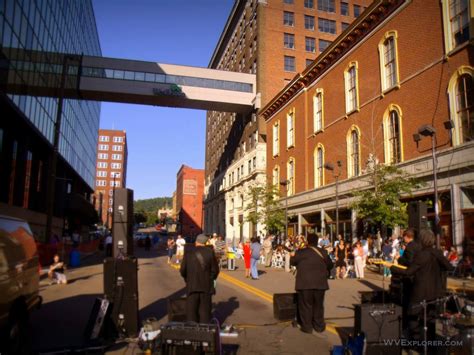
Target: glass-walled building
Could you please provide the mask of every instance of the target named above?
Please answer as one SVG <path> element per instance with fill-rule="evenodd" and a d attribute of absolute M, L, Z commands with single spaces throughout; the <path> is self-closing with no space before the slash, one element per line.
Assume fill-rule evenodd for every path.
<path fill-rule="evenodd" d="M 1 0 L 0 5 L 0 69 L 0 102 L 2 115 L 0 122 L 0 214 L 9 214 L 28 219 L 39 236 L 44 232 L 48 172 L 53 144 L 55 123 L 57 115 L 58 98 L 12 94 L 7 85 L 11 80 L 28 84 L 32 82 L 51 87 L 59 87 L 64 54 L 102 56 L 91 0 L 58 1 L 54 0 Z M 87 204 L 94 186 L 95 177 L 96 151 L 100 114 L 100 102 L 66 99 L 63 104 L 59 144 L 59 155 L 56 188 L 55 216 L 59 218 L 54 221 L 54 233 L 62 233 L 64 229 L 77 229 L 90 222 L 91 216 Z M 48 76 L 48 72 L 58 74 Z M 69 215 L 75 217 L 69 221 Z M 42 67 L 35 70 L 35 65 Z"/>

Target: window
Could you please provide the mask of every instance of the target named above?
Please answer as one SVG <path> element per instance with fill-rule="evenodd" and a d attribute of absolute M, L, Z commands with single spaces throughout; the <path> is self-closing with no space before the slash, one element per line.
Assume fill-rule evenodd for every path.
<path fill-rule="evenodd" d="M 400 130 L 400 123 L 399 116 L 396 110 L 391 110 L 386 121 L 386 136 L 387 140 L 386 149 L 385 159 L 387 164 L 395 164 L 401 162 L 401 153 Z"/>
<path fill-rule="evenodd" d="M 323 52 L 331 43 L 332 42 L 328 41 L 320 39 L 319 42 L 319 52 Z"/>
<path fill-rule="evenodd" d="M 122 143 L 124 141 L 124 137 L 113 137 L 113 142 L 116 143 Z"/>
<path fill-rule="evenodd" d="M 294 0 L 284 0 L 283 2 L 286 4 L 294 4 Z"/>
<path fill-rule="evenodd" d="M 445 41 L 446 50 L 449 52 L 460 45 L 469 41 L 470 35 L 469 23 L 470 19 L 469 12 L 469 0 L 442 0 L 443 14 L 443 21 Z"/>
<path fill-rule="evenodd" d="M 122 158 L 122 154 L 112 154 L 112 160 L 121 160 Z"/>
<path fill-rule="evenodd" d="M 323 127 L 323 92 L 321 89 L 317 89 L 315 96 L 313 97 L 313 101 L 314 123 L 314 132 L 317 132 L 322 131 Z"/>
<path fill-rule="evenodd" d="M 289 148 L 294 146 L 295 140 L 295 112 L 293 108 L 287 115 L 287 147 Z"/>
<path fill-rule="evenodd" d="M 398 86 L 399 82 L 398 75 L 397 52 L 396 41 L 396 32 L 391 31 L 387 33 L 379 44 L 379 56 L 381 71 L 381 86 L 383 92 L 388 90 L 394 87 Z"/>
<path fill-rule="evenodd" d="M 314 30 L 315 24 L 315 20 L 314 16 L 305 15 L 304 18 L 305 29 L 310 30 Z"/>
<path fill-rule="evenodd" d="M 109 150 L 109 146 L 107 145 L 100 144 L 99 146 L 99 150 L 104 151 L 105 151 Z"/>
<path fill-rule="evenodd" d="M 357 68 L 357 62 L 353 62 L 345 72 L 345 89 L 346 109 L 346 113 L 348 114 L 354 111 L 358 110 L 358 101 Z"/>
<path fill-rule="evenodd" d="M 102 186 L 100 187 L 106 186 L 106 181 L 104 180 L 97 180 L 96 182 L 96 186 Z"/>
<path fill-rule="evenodd" d="M 312 0 L 304 0 L 304 7 L 306 8 L 313 9 L 314 7 L 314 1 Z"/>
<path fill-rule="evenodd" d="M 356 18 L 360 16 L 361 11 L 361 7 L 358 5 L 353 5 L 354 14 L 354 18 L 355 16 Z"/>
<path fill-rule="evenodd" d="M 113 145 L 112 148 L 113 151 L 121 151 L 123 150 L 123 146 L 121 145 Z"/>
<path fill-rule="evenodd" d="M 98 162 L 97 165 L 98 168 L 107 168 L 108 164 L 107 162 Z"/>
<path fill-rule="evenodd" d="M 113 199 L 109 199 L 109 206 L 113 206 Z"/>
<path fill-rule="evenodd" d="M 343 31 L 347 29 L 348 26 L 349 28 L 349 23 L 342 22 L 341 25 L 341 30 Z"/>
<path fill-rule="evenodd" d="M 114 187 L 115 184 L 115 187 L 120 187 L 121 184 L 120 181 L 110 181 L 110 187 Z"/>
<path fill-rule="evenodd" d="M 328 12 L 334 13 L 335 11 L 335 0 L 318 0 L 318 10 Z"/>
<path fill-rule="evenodd" d="M 314 181 L 314 186 L 315 188 L 320 187 L 324 185 L 324 149 L 322 145 L 318 143 L 318 146 L 315 151 L 314 154 L 314 168 L 315 166 L 314 176 L 315 180 Z"/>
<path fill-rule="evenodd" d="M 291 12 L 284 11 L 284 17 L 283 21 L 285 26 L 289 26 L 293 27 L 294 25 L 294 14 L 295 13 Z"/>
<path fill-rule="evenodd" d="M 99 153 L 98 156 L 99 159 L 108 159 L 108 154 L 106 153 Z"/>
<path fill-rule="evenodd" d="M 248 160 L 248 165 L 247 163 L 248 167 L 248 172 L 250 173 L 252 170 L 252 161 L 250 160 Z"/>
<path fill-rule="evenodd" d="M 287 187 L 286 185 L 287 191 L 287 196 L 292 196 L 295 192 L 295 162 L 294 158 L 290 158 L 287 164 Z"/>
<path fill-rule="evenodd" d="M 121 177 L 121 173 L 119 172 L 111 172 L 111 178 L 119 178 Z"/>
<path fill-rule="evenodd" d="M 29 207 L 30 187 L 31 182 L 32 162 L 33 156 L 31 151 L 27 151 L 26 158 L 25 174 L 24 187 L 23 204 L 23 208 L 27 208 Z"/>
<path fill-rule="evenodd" d="M 305 37 L 305 48 L 307 52 L 312 52 L 313 54 L 316 50 L 315 45 L 315 38 L 307 37 Z"/>
<path fill-rule="evenodd" d="M 296 71 L 295 64 L 295 57 L 291 56 L 284 56 L 284 70 L 289 72 L 293 72 Z"/>
<path fill-rule="evenodd" d="M 107 171 L 97 171 L 97 177 L 107 177 Z"/>
<path fill-rule="evenodd" d="M 456 72 L 449 81 L 448 90 L 450 113 L 450 118 L 454 121 L 453 138 L 453 145 L 457 145 L 472 141 L 474 140 L 474 67 L 462 66 Z"/>
<path fill-rule="evenodd" d="M 335 34 L 336 32 L 336 23 L 335 21 L 322 18 L 318 18 L 318 28 L 320 32 Z"/>
<path fill-rule="evenodd" d="M 348 156 L 348 177 L 354 177 L 360 175 L 360 138 L 359 129 L 354 125 L 349 131 L 347 138 Z"/>
<path fill-rule="evenodd" d="M 312 59 L 306 59 L 306 67 L 310 66 L 312 64 L 314 60 Z"/>
<path fill-rule="evenodd" d="M 348 16 L 349 16 L 349 6 L 347 2 L 342 2 L 340 3 L 341 9 L 341 15 Z"/>
<path fill-rule="evenodd" d="M 99 136 L 99 141 L 102 142 L 109 142 L 109 138 L 111 137 L 107 136 L 101 136 L 103 135 Z"/>
<path fill-rule="evenodd" d="M 274 167 L 272 174 L 272 183 L 277 190 L 279 190 L 280 184 L 280 169 L 278 165 Z"/>
<path fill-rule="evenodd" d="M 111 163 L 111 168 L 114 169 L 120 169 L 122 168 L 122 164 L 120 163 Z"/>
<path fill-rule="evenodd" d="M 294 49 L 295 47 L 295 45 L 294 34 L 284 33 L 284 47 L 290 49 Z"/>
<path fill-rule="evenodd" d="M 275 156 L 279 155 L 279 137 L 280 135 L 279 122 L 276 122 L 273 126 L 273 146 L 272 153 L 273 151 L 273 156 Z"/>
<path fill-rule="evenodd" d="M 252 165 L 255 170 L 257 166 L 257 161 L 256 157 L 253 157 L 252 160 Z"/>

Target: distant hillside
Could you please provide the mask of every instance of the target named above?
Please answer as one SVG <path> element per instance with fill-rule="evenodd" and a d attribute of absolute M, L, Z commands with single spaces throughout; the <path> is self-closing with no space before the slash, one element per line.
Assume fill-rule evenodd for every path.
<path fill-rule="evenodd" d="M 140 211 L 149 212 L 156 212 L 157 210 L 166 206 L 168 206 L 168 208 L 172 208 L 172 198 L 170 197 L 159 197 L 155 198 L 139 200 L 134 201 L 134 211 L 136 212 Z"/>

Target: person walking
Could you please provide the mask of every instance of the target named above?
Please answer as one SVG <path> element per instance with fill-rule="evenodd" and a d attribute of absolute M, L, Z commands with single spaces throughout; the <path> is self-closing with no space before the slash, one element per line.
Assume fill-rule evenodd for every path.
<path fill-rule="evenodd" d="M 243 253 L 245 268 L 245 276 L 246 278 L 250 278 L 251 257 L 251 248 L 250 239 L 246 239 L 243 246 Z"/>
<path fill-rule="evenodd" d="M 168 259 L 168 263 L 169 265 L 172 261 L 172 258 L 174 254 L 174 251 L 176 244 L 173 238 L 174 237 L 169 236 L 167 242 Z"/>
<path fill-rule="evenodd" d="M 271 266 L 272 258 L 272 252 L 273 254 L 272 245 L 272 236 L 267 236 L 264 241 L 263 243 L 263 247 L 265 260 L 265 267 L 269 267 Z"/>
<path fill-rule="evenodd" d="M 360 241 L 357 241 L 355 245 L 353 253 L 354 255 L 354 265 L 357 279 L 365 278 L 364 277 L 364 251 Z"/>
<path fill-rule="evenodd" d="M 251 257 L 250 261 L 251 265 L 251 276 L 252 280 L 258 280 L 258 269 L 257 267 L 259 259 L 260 259 L 262 247 L 257 238 L 253 238 L 251 246 L 250 245 L 251 251 Z"/>
<path fill-rule="evenodd" d="M 295 290 L 297 291 L 298 313 L 301 331 L 305 333 L 313 333 L 313 329 L 317 333 L 321 333 L 325 331 L 326 325 L 324 319 L 324 301 L 325 293 L 329 288 L 327 277 L 333 266 L 326 249 L 318 247 L 318 239 L 316 235 L 308 235 L 307 242 L 307 247 L 293 252 L 290 262 L 297 270 L 295 286 Z"/>
<path fill-rule="evenodd" d="M 213 248 L 206 246 L 209 237 L 203 234 L 199 234 L 196 238 L 195 245 L 188 247 L 184 256 L 180 268 L 180 273 L 186 283 L 186 317 L 187 321 L 207 324 L 211 322 L 212 296 L 215 292 L 214 283 L 218 276 L 219 269 Z"/>
<path fill-rule="evenodd" d="M 347 251 L 344 240 L 340 239 L 335 249 L 336 267 L 336 279 L 343 278 L 345 278 L 346 273 L 346 269 Z"/>

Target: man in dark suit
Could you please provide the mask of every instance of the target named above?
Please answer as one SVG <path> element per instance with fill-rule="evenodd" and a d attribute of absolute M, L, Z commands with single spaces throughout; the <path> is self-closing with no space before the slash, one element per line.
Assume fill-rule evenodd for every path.
<path fill-rule="evenodd" d="M 186 303 L 186 312 L 187 320 L 199 323 L 210 323 L 211 317 L 212 294 L 215 293 L 214 283 L 219 273 L 219 269 L 216 257 L 212 248 L 206 246 L 208 238 L 203 234 L 199 234 L 196 239 L 195 246 L 190 246 L 186 249 L 182 263 L 180 268 L 180 272 L 186 283 L 187 302 Z"/>
<path fill-rule="evenodd" d="M 408 312 L 409 321 L 408 326 L 411 339 L 422 340 L 421 334 L 423 318 L 423 309 L 420 305 L 420 302 L 425 301 L 429 302 L 445 296 L 446 288 L 446 271 L 453 269 L 449 262 L 445 257 L 440 250 L 433 248 L 435 241 L 435 236 L 431 230 L 426 229 L 420 231 L 420 245 L 421 249 L 415 253 L 412 263 L 406 269 L 402 269 L 392 266 L 391 269 L 392 273 L 406 276 L 413 277 L 413 282 L 410 293 Z"/>
<path fill-rule="evenodd" d="M 308 247 L 304 248 L 292 253 L 290 264 L 296 267 L 297 271 L 295 289 L 297 292 L 299 321 L 301 326 L 301 331 L 308 333 L 312 333 L 313 329 L 318 333 L 324 332 L 326 325 L 324 319 L 324 301 L 325 291 L 329 289 L 327 278 L 329 272 L 332 268 L 333 264 L 325 250 L 318 247 L 318 239 L 316 235 L 308 235 Z"/>

